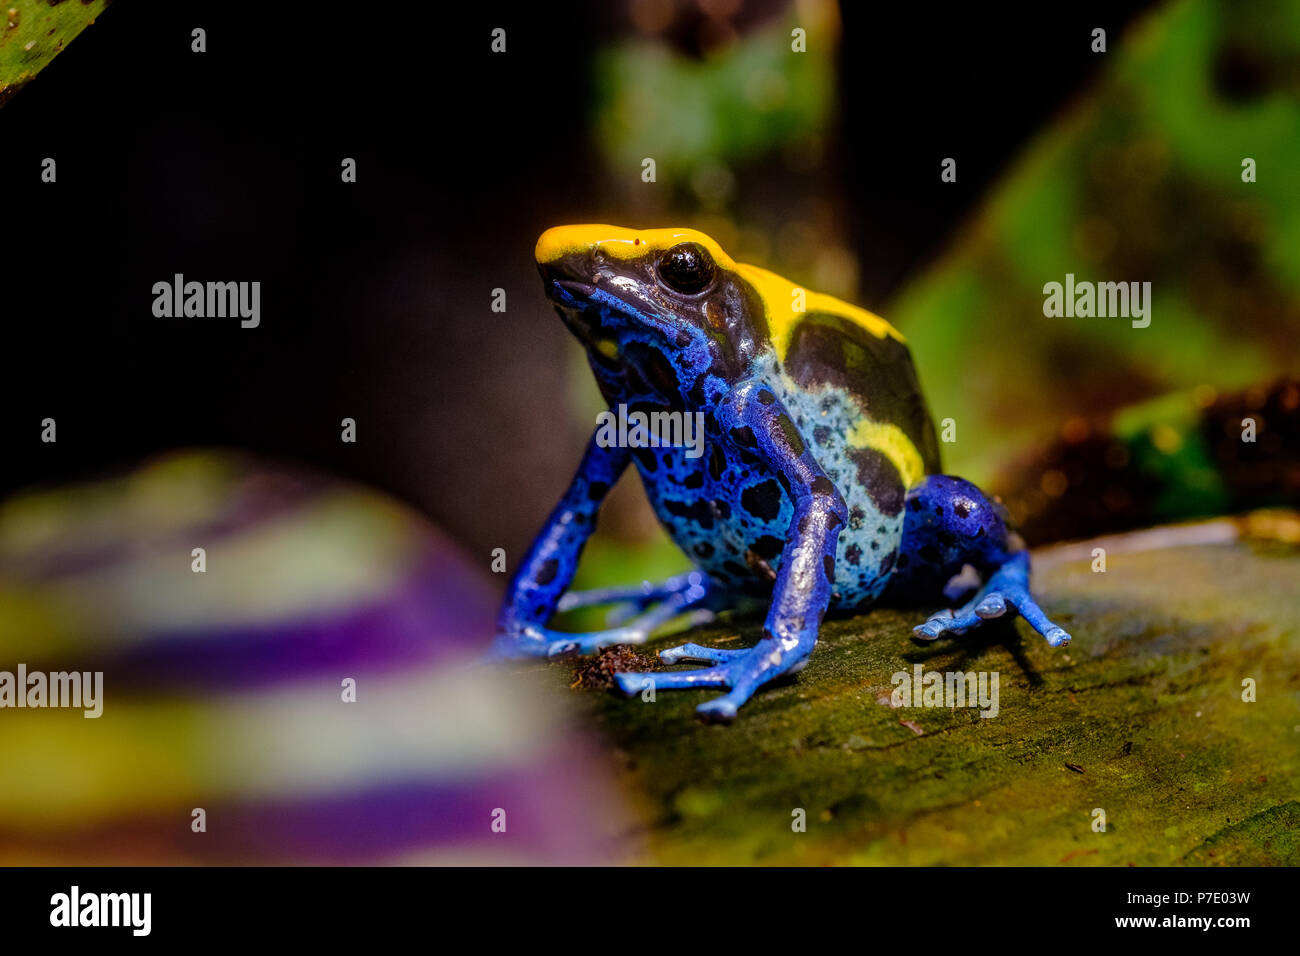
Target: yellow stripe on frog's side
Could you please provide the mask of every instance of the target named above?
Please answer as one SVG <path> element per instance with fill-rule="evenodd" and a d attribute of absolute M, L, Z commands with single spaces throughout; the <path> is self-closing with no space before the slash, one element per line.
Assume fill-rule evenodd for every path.
<path fill-rule="evenodd" d="M 582 224 L 556 227 L 546 230 L 538 240 L 535 250 L 536 262 L 545 264 L 572 254 L 581 254 L 596 246 L 613 259 L 628 260 L 663 251 L 681 242 L 695 242 L 707 249 L 721 269 L 733 271 L 751 284 L 764 302 L 771 340 L 779 359 L 783 360 L 793 331 L 805 314 L 818 312 L 836 315 L 851 321 L 878 338 L 892 337 L 905 343 L 903 336 L 880 316 L 831 296 L 813 291 L 760 267 L 736 262 L 707 234 L 688 228 L 670 228 L 639 230 L 603 224 Z M 795 312 L 795 290 L 803 291 L 803 312 Z"/>
<path fill-rule="evenodd" d="M 847 436 L 848 443 L 854 447 L 875 449 L 889 459 L 899 473 L 905 488 L 911 488 L 923 478 L 926 472 L 922 458 L 916 446 L 904 432 L 895 425 L 863 419 L 854 425 Z"/>
<path fill-rule="evenodd" d="M 736 263 L 736 271 L 758 291 L 766 306 L 770 337 L 779 358 L 784 359 L 793 330 L 808 313 L 829 313 L 851 321 L 879 339 L 891 337 L 904 344 L 906 340 L 890 323 L 875 314 L 831 296 L 810 290 L 767 270 L 744 263 Z M 802 291 L 803 312 L 795 311 L 797 291 Z"/>

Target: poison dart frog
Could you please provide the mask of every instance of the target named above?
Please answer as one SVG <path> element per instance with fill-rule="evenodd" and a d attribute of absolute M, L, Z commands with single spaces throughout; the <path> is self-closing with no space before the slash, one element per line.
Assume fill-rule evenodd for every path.
<path fill-rule="evenodd" d="M 704 719 L 728 722 L 759 687 L 807 665 L 826 611 L 848 612 L 880 603 L 943 608 L 914 629 L 917 639 L 931 641 L 1017 612 L 1054 647 L 1071 638 L 1047 618 L 1029 592 L 1030 557 L 1004 508 L 966 480 L 942 474 L 935 431 L 905 339 L 873 313 L 807 289 L 763 269 L 733 261 L 711 237 L 687 228 L 637 230 L 597 224 L 549 228 L 534 249 L 547 296 L 585 350 L 603 397 L 611 405 L 647 412 L 703 413 L 704 447 L 623 447 L 593 434 L 574 479 L 515 573 L 500 612 L 493 653 L 496 657 L 557 656 L 646 641 L 655 629 L 680 615 L 699 623 L 722 611 L 767 606 L 763 637 L 750 649 L 722 649 L 687 643 L 658 653 L 663 663 L 700 662 L 694 669 L 614 675 L 619 688 L 630 696 L 652 679 L 655 689 L 725 688 L 697 709 Z M 604 498 L 628 466 L 635 466 L 659 521 L 697 568 L 656 585 L 571 592 L 567 590 Z M 608 630 L 572 634 L 547 627 L 556 611 L 597 604 L 625 604 L 633 612 Z"/>

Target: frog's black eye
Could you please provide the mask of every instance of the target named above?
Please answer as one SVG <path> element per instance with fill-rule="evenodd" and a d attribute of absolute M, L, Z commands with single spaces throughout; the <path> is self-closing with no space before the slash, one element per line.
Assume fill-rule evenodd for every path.
<path fill-rule="evenodd" d="M 661 256 L 658 266 L 660 280 L 671 290 L 684 294 L 695 294 L 704 290 L 712 283 L 716 270 L 714 262 L 707 250 L 695 242 L 684 242 L 673 246 Z"/>

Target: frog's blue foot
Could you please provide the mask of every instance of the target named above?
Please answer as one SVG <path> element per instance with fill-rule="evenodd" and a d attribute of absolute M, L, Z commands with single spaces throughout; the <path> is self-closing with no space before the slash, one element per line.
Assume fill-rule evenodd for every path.
<path fill-rule="evenodd" d="M 669 578 L 657 584 L 647 580 L 636 586 L 612 587 L 566 592 L 559 601 L 555 610 L 562 612 L 593 606 L 606 605 L 614 606 L 607 617 L 610 624 L 620 624 L 652 605 L 668 600 L 681 593 L 708 586 L 706 580 L 701 572 L 693 570 Z"/>
<path fill-rule="evenodd" d="M 1010 556 L 990 577 L 988 581 L 970 602 L 957 610 L 945 609 L 933 615 L 924 623 L 913 629 L 919 640 L 932 641 L 947 633 L 960 635 L 983 622 L 1017 612 L 1055 648 L 1070 643 L 1070 635 L 1047 618 L 1029 592 L 1029 560 L 1027 551 L 1020 551 Z"/>
<path fill-rule="evenodd" d="M 812 646 L 811 641 L 791 646 L 771 637 L 766 637 L 753 647 L 745 649 L 717 649 L 689 643 L 660 652 L 659 657 L 664 663 L 677 663 L 688 660 L 710 662 L 713 666 L 694 670 L 616 673 L 614 677 L 620 690 L 629 697 L 647 691 L 721 687 L 729 689 L 729 693 L 705 702 L 697 708 L 697 714 L 707 721 L 730 722 L 738 710 L 760 687 L 783 674 L 795 673 L 805 665 Z"/>
<path fill-rule="evenodd" d="M 748 649 L 725 649 L 711 648 L 693 643 L 687 643 L 680 646 L 663 650 L 658 653 L 658 657 L 663 663 L 670 664 L 680 663 L 684 661 L 723 662 L 733 659 L 746 653 Z"/>
<path fill-rule="evenodd" d="M 687 615 L 688 627 L 703 624 L 713 619 L 711 592 L 707 578 L 697 570 L 670 579 L 662 584 L 627 588 L 613 588 L 568 593 L 560 600 L 557 609 L 564 610 L 601 604 L 631 604 L 635 610 L 645 610 L 638 616 L 624 619 L 618 626 L 603 630 L 586 632 L 566 632 L 535 624 L 523 625 L 516 633 L 499 635 L 490 656 L 499 659 L 535 657 L 558 657 L 579 654 L 594 654 L 603 648 L 621 644 L 642 644 L 661 626 L 678 616 Z"/>

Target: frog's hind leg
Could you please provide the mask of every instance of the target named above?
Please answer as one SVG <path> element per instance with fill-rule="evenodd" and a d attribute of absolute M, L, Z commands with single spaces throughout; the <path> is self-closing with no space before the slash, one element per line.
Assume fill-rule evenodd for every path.
<path fill-rule="evenodd" d="M 946 633 L 961 634 L 985 621 L 1003 616 L 1009 611 L 1019 613 L 1053 648 L 1067 645 L 1071 639 L 1068 633 L 1048 619 L 1029 592 L 1029 553 L 1022 550 L 1012 555 L 993 574 L 972 600 L 960 608 L 938 612 L 913 630 L 918 639 L 927 641 L 936 639 Z"/>
<path fill-rule="evenodd" d="M 976 486 L 960 478 L 933 474 L 908 492 L 902 546 L 885 600 L 907 603 L 927 602 L 940 593 L 955 594 L 951 579 L 969 563 L 985 580 L 973 598 L 959 608 L 941 610 L 913 630 L 918 640 L 932 641 L 947 633 L 960 635 L 988 620 L 1018 613 L 1054 648 L 1070 643 L 1070 635 L 1046 617 L 1029 590 L 1030 558 L 1021 538 L 1007 526 L 1008 516 L 1000 504 L 988 500 Z"/>

